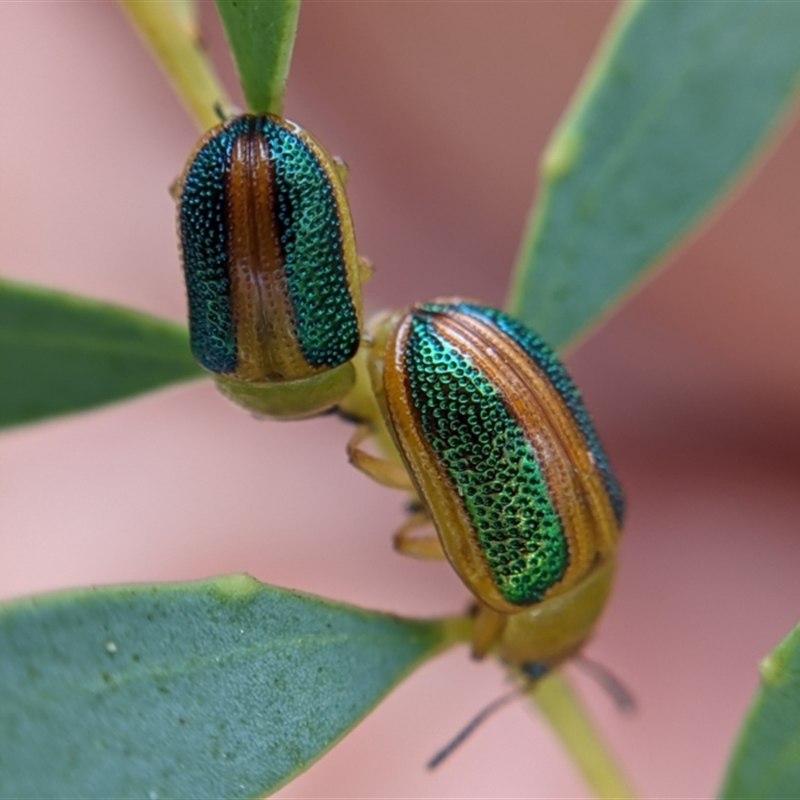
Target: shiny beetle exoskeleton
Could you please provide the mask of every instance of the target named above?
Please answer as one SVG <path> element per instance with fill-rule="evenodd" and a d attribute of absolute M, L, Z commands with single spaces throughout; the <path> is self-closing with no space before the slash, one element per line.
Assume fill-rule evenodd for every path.
<path fill-rule="evenodd" d="M 479 602 L 473 647 L 478 656 L 491 649 L 528 676 L 539 675 L 575 653 L 589 635 L 609 595 L 623 510 L 621 491 L 579 393 L 556 355 L 537 335 L 505 313 L 473 303 L 452 299 L 420 304 L 384 318 L 374 330 L 375 341 L 369 356 L 371 377 L 378 404 L 423 509 L 395 538 L 397 549 L 423 557 L 434 557 L 439 547 Z M 399 485 L 395 466 L 386 466 L 352 446 L 352 462 L 385 483 Z M 439 541 L 409 536 L 411 526 L 432 521 Z"/>
<path fill-rule="evenodd" d="M 336 403 L 352 386 L 355 372 L 350 362 L 359 347 L 362 321 L 360 284 L 368 267 L 357 255 L 352 222 L 344 188 L 344 165 L 331 158 L 313 137 L 293 123 L 273 115 L 242 115 L 223 122 L 200 140 L 174 190 L 178 205 L 178 225 L 188 298 L 191 348 L 199 363 L 214 374 L 221 391 L 255 412 L 282 417 L 299 417 L 323 411 Z"/>

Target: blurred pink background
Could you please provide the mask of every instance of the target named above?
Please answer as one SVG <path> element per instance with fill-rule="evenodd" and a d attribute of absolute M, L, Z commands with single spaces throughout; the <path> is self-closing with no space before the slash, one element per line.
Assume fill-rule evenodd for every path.
<path fill-rule="evenodd" d="M 633 719 L 621 718 L 603 693 L 579 674 L 575 679 L 634 783 L 646 797 L 705 798 L 715 793 L 739 721 L 757 682 L 757 663 L 800 617 L 799 359 L 800 130 L 785 135 L 765 167 L 712 223 L 569 360 L 625 485 L 630 508 L 616 593 L 588 653 L 613 669 L 637 694 L 641 708 Z M 262 580 L 401 614 L 431 615 L 462 610 L 468 595 L 446 565 L 417 563 L 392 553 L 389 535 L 402 518 L 402 496 L 372 484 L 345 464 L 346 425 L 331 418 L 304 423 L 255 422 L 200 381 L 90 413 L 4 433 L 0 442 L 0 594 L 9 597 L 87 584 L 191 579 L 243 570 Z M 535 181 L 537 159 L 614 8 L 608 2 L 493 2 L 305 2 L 285 110 L 347 161 L 359 246 L 379 270 L 367 291 L 371 309 L 454 292 L 501 304 Z M 0 250 L 3 274 L 121 303 L 181 320 L 185 302 L 175 242 L 173 205 L 167 190 L 199 134 L 116 6 L 112 2 L 0 3 Z M 333 751 L 279 794 L 283 797 L 583 797 L 587 792 L 545 726 L 521 702 L 491 720 L 434 775 L 422 764 L 504 685 L 497 666 L 473 663 L 461 648 L 420 669 Z M 202 3 L 208 43 L 230 87 L 236 84 L 211 3 Z"/>

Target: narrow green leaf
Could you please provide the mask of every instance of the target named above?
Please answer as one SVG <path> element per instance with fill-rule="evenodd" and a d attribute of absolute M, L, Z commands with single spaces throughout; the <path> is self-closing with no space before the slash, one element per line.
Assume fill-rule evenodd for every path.
<path fill-rule="evenodd" d="M 796 800 L 800 795 L 800 624 L 769 654 L 760 666 L 761 681 L 738 737 L 720 796 L 724 800 L 762 798 Z"/>
<path fill-rule="evenodd" d="M 230 114 L 232 106 L 203 45 L 197 20 L 197 9 L 193 0 L 170 0 L 166 2 L 151 0 L 119 0 L 120 6 L 140 35 L 201 130 L 216 126 L 219 122 L 218 109 Z"/>
<path fill-rule="evenodd" d="M 447 624 L 395 618 L 264 585 L 243 574 L 193 583 L 115 587 L 69 592 L 11 603 L 0 609 L 0 797 L 235 798 L 263 796 L 295 776 L 341 737 L 414 667 L 447 644 Z"/>
<path fill-rule="evenodd" d="M 640 0 L 624 4 L 570 108 L 555 132 L 542 160 L 540 197 L 523 242 L 509 303 L 511 311 L 559 347 L 600 315 L 688 230 L 740 171 L 775 124 L 797 84 L 800 67 L 800 3 L 763 0 L 756 2 L 716 2 Z"/>
<path fill-rule="evenodd" d="M 102 303 L 51 290 L 0 280 L 0 428 L 89 408 L 179 381 L 196 378 L 205 374 L 195 363 L 190 353 L 186 329 L 178 325 L 114 305 Z"/>
<path fill-rule="evenodd" d="M 234 58 L 247 105 L 251 112 L 281 114 L 284 88 L 288 74 L 300 7 L 300 0 L 271 0 L 267 2 L 254 2 L 250 0 L 215 0 Z"/>

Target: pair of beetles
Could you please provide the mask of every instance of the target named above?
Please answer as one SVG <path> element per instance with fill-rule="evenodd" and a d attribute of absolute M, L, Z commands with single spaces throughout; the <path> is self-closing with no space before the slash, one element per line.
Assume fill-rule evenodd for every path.
<path fill-rule="evenodd" d="M 447 558 L 476 599 L 473 654 L 495 653 L 527 683 L 579 652 L 607 601 L 613 575 L 616 545 L 623 517 L 623 497 L 579 392 L 556 355 L 538 335 L 502 311 L 456 298 L 440 299 L 381 315 L 364 327 L 360 284 L 370 275 L 370 264 L 358 256 L 345 190 L 346 165 L 328 155 L 314 138 L 292 122 L 272 115 L 242 115 L 223 122 L 200 140 L 175 188 L 193 353 L 229 398 L 260 414 L 284 418 L 303 417 L 334 409 L 359 425 L 347 448 L 352 463 L 377 481 L 411 492 L 413 510 L 393 540 L 398 551 L 420 558 Z M 359 448 L 366 438 L 373 438 L 382 454 L 379 458 Z M 420 536 L 416 529 L 433 526 L 437 537 Z"/>

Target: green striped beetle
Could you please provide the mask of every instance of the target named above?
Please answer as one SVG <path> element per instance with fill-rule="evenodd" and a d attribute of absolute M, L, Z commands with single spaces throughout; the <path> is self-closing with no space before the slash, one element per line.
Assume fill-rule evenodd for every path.
<path fill-rule="evenodd" d="M 188 298 L 191 347 L 199 363 L 214 374 L 220 389 L 235 401 L 259 413 L 282 417 L 306 416 L 329 408 L 348 392 L 355 378 L 351 361 L 359 346 L 362 326 L 361 283 L 369 274 L 369 265 L 357 255 L 352 221 L 344 189 L 345 165 L 331 158 L 312 136 L 292 122 L 273 115 L 241 115 L 228 120 L 207 132 L 196 146 L 174 190 L 178 205 L 178 226 Z"/>
<path fill-rule="evenodd" d="M 366 422 L 350 442 L 350 461 L 380 482 L 414 490 L 422 506 L 394 536 L 399 551 L 427 559 L 444 555 L 479 602 L 472 650 L 479 656 L 494 648 L 500 657 L 532 680 L 575 653 L 588 637 L 608 598 L 613 575 L 615 550 L 623 517 L 622 493 L 578 391 L 560 361 L 540 337 L 503 312 L 459 299 L 446 299 L 418 305 L 384 317 L 374 325 L 374 341 L 368 354 L 368 367 L 380 417 L 361 415 Z M 367 455 L 357 444 L 384 424 L 397 451 L 388 454 L 393 463 Z M 414 527 L 433 522 L 439 539 L 412 537 Z"/>

